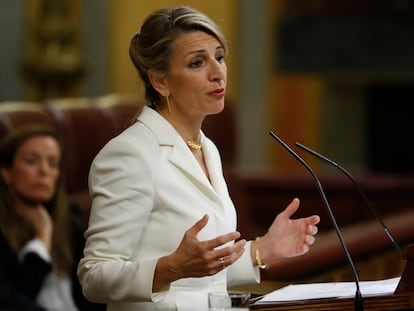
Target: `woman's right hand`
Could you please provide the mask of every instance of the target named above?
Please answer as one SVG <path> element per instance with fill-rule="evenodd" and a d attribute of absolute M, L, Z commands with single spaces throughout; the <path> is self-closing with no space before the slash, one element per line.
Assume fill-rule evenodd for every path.
<path fill-rule="evenodd" d="M 182 240 L 176 251 L 171 255 L 160 258 L 157 263 L 153 284 L 154 291 L 180 278 L 210 276 L 219 272 L 239 259 L 243 254 L 246 241 L 243 239 L 231 245 L 223 246 L 228 242 L 236 240 L 240 237 L 240 232 L 231 232 L 206 241 L 199 241 L 197 237 L 198 233 L 205 227 L 208 221 L 208 215 L 204 215 L 202 219 L 196 222 L 191 228 L 186 231 Z"/>
<path fill-rule="evenodd" d="M 44 206 L 39 205 L 37 206 L 23 206 L 17 207 L 17 212 L 24 221 L 33 231 L 34 237 L 40 239 L 44 244 L 47 250 L 50 252 L 52 238 L 53 228 L 53 223 L 51 218 L 48 212 Z"/>

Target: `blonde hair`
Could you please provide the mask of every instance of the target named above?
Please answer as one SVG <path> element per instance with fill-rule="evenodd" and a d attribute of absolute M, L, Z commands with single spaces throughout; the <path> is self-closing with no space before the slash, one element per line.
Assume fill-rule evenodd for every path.
<path fill-rule="evenodd" d="M 224 35 L 218 26 L 206 15 L 196 10 L 186 6 L 177 6 L 179 7 L 166 8 L 155 11 L 148 16 L 144 22 L 139 33 L 135 34 L 132 38 L 130 44 L 129 51 L 131 59 L 139 74 L 144 83 L 145 89 L 145 96 L 150 106 L 156 108 L 162 101 L 161 96 L 153 87 L 150 82 L 148 76 L 148 69 L 154 69 L 164 71 L 168 70 L 172 51 L 171 46 L 177 36 L 181 33 L 195 31 L 202 31 L 216 38 L 222 45 L 226 53 L 227 51 L 227 44 Z"/>

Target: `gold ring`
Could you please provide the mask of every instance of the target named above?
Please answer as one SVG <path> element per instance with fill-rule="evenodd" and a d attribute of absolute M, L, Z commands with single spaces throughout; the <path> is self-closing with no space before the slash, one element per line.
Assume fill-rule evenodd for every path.
<path fill-rule="evenodd" d="M 224 259 L 222 258 L 219 259 L 219 260 L 221 264 L 223 269 L 227 268 L 226 267 L 224 263 Z"/>

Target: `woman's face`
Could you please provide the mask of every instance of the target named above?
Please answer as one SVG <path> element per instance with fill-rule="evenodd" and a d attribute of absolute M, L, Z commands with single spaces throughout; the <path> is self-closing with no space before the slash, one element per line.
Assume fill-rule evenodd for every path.
<path fill-rule="evenodd" d="M 194 31 L 180 34 L 173 42 L 173 51 L 169 69 L 166 74 L 165 79 L 167 87 L 169 92 L 172 109 L 186 115 L 191 118 L 196 116 L 204 118 L 206 115 L 220 113 L 224 107 L 224 101 L 227 77 L 227 69 L 224 59 L 225 55 L 225 51 L 221 43 L 214 37 L 201 31 Z"/>
<path fill-rule="evenodd" d="M 54 138 L 47 136 L 34 136 L 25 141 L 17 150 L 11 167 L 2 169 L 3 177 L 10 188 L 15 199 L 23 201 L 32 204 L 44 203 L 51 199 L 55 191 L 60 172 L 61 151 L 58 143 Z"/>

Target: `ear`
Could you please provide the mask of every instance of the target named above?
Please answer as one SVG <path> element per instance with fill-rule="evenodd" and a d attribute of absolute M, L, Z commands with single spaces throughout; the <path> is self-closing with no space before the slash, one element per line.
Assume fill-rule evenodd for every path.
<path fill-rule="evenodd" d="M 151 83 L 155 90 L 156 90 L 163 96 L 167 96 L 170 94 L 167 81 L 166 78 L 166 73 L 159 70 L 151 69 L 148 72 L 148 76 Z"/>
<path fill-rule="evenodd" d="M 7 168 L 3 166 L 1 167 L 0 168 L 0 175 L 6 185 L 8 185 L 10 182 L 10 170 Z"/>

